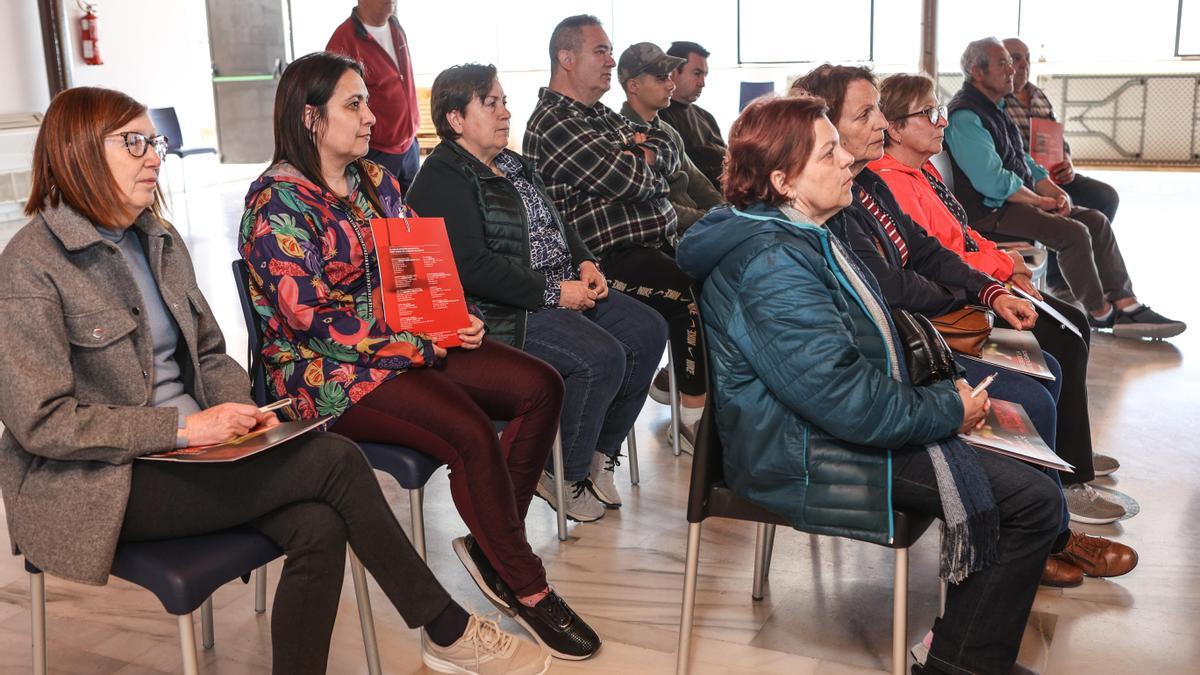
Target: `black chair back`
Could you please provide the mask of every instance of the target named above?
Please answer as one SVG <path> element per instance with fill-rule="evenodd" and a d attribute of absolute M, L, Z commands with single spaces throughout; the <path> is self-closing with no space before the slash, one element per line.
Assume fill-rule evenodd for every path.
<path fill-rule="evenodd" d="M 167 137 L 168 151 L 175 151 L 181 149 L 183 145 L 181 130 L 176 112 L 172 106 L 164 108 L 153 108 L 148 110 L 148 114 L 158 133 Z"/>
<path fill-rule="evenodd" d="M 262 406 L 271 402 L 272 397 L 266 383 L 265 368 L 262 362 L 262 348 L 263 335 L 260 323 L 249 294 L 249 273 L 245 262 L 240 259 L 234 259 L 231 266 L 247 332 L 247 367 L 252 386 L 252 396 L 257 405 Z"/>
<path fill-rule="evenodd" d="M 718 433 L 715 408 L 715 376 L 710 363 L 706 332 L 701 316 L 697 328 L 697 351 L 709 380 L 708 394 L 698 431 L 692 461 L 692 469 L 687 516 L 689 522 L 698 523 L 711 516 L 789 525 L 786 519 L 738 496 L 725 485 L 723 459 L 724 448 Z M 691 287 L 692 296 L 698 307 L 702 287 L 698 282 Z"/>

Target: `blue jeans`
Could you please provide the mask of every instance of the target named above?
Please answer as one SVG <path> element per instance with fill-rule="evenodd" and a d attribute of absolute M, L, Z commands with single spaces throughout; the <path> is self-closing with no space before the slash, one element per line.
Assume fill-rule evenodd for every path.
<path fill-rule="evenodd" d="M 542 309 L 529 314 L 524 350 L 554 367 L 563 377 L 565 393 L 561 418 L 565 481 L 574 482 L 587 478 L 594 451 L 615 457 L 644 404 L 653 377 L 667 342 L 667 324 L 655 310 L 615 290 L 610 290 L 608 298 L 599 302 L 593 309 L 581 312 L 564 309 Z"/>
<path fill-rule="evenodd" d="M 949 585 L 945 612 L 933 625 L 934 637 L 926 667 L 947 673 L 1008 674 L 1015 661 L 1045 562 L 1060 532 L 1061 491 L 1044 472 L 1010 458 L 987 452 L 978 452 L 979 463 L 988 478 L 999 513 L 1000 526 L 997 562 L 968 576 L 962 583 Z M 927 452 L 923 450 L 895 452 L 893 460 L 893 504 L 896 509 L 942 516 L 942 506 L 936 476 Z"/>
<path fill-rule="evenodd" d="M 420 149 L 418 141 L 414 138 L 411 146 L 406 152 L 399 154 L 393 154 L 371 149 L 367 153 L 366 158 L 381 165 L 397 178 L 402 188 L 402 193 L 406 195 L 412 183 L 419 168 L 420 158 Z"/>

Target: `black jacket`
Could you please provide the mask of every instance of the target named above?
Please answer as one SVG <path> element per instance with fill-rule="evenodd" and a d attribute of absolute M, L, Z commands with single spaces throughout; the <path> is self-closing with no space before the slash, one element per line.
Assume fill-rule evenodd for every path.
<path fill-rule="evenodd" d="M 971 268 L 955 253 L 948 249 L 916 223 L 901 209 L 884 181 L 869 169 L 864 169 L 856 176 L 852 203 L 828 221 L 827 227 L 849 245 L 860 259 L 875 276 L 889 306 L 932 316 L 940 315 L 978 301 L 979 292 L 993 282 L 991 278 Z M 901 265 L 899 252 L 876 219 L 861 202 L 859 196 L 864 190 L 891 218 L 908 248 L 907 265 Z"/>
<path fill-rule="evenodd" d="M 506 178 L 499 176 L 453 141 L 443 141 L 427 157 L 406 196 L 409 204 L 422 217 L 442 217 L 445 221 L 456 264 L 468 300 L 481 309 L 488 324 L 488 335 L 519 348 L 523 347 L 527 314 L 541 306 L 546 288 L 546 277 L 531 267 L 528 217 L 518 191 Z M 532 164 L 521 155 L 503 150 L 522 163 L 526 177 L 536 186 L 562 230 L 575 268 L 583 262 L 597 260 L 582 241 L 574 227 L 563 223 Z"/>

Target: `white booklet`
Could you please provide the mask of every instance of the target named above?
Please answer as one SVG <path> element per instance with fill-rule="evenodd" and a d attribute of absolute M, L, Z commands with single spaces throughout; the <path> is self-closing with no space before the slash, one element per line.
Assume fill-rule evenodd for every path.
<path fill-rule="evenodd" d="M 981 355 L 977 357 L 971 355 L 958 353 L 958 356 L 1039 378 L 1051 380 L 1056 379 L 1048 367 L 1044 355 L 1036 338 L 1028 331 L 1020 331 L 1013 329 L 993 328 L 988 339 L 983 346 Z"/>
<path fill-rule="evenodd" d="M 992 398 L 989 412 L 982 428 L 968 434 L 959 434 L 960 439 L 977 448 L 989 451 L 1065 472 L 1074 473 L 1073 466 L 1059 458 L 1045 443 L 1036 430 L 1028 415 L 1020 404 Z"/>
<path fill-rule="evenodd" d="M 1015 285 L 1011 285 L 1011 290 L 1023 298 L 1032 302 L 1039 311 L 1045 313 L 1053 318 L 1057 321 L 1065 328 L 1082 338 L 1082 334 L 1080 330 L 1074 323 L 1069 320 L 1060 312 L 1043 300 L 1039 300 L 1026 292 Z"/>

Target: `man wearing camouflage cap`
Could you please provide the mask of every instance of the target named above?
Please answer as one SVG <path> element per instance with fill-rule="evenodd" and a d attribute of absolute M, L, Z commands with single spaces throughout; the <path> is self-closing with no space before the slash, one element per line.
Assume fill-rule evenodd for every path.
<path fill-rule="evenodd" d="M 659 117 L 658 113 L 669 105 L 675 86 L 672 75 L 673 71 L 687 61 L 666 54 L 657 46 L 647 41 L 629 46 L 622 54 L 618 63 L 618 79 L 626 94 L 626 101 L 622 106 L 620 113 L 635 123 L 662 130 L 669 136 L 680 156 L 680 168 L 667 177 L 670 185 L 669 200 L 675 209 L 678 220 L 677 230 L 680 235 L 710 208 L 724 201 L 721 195 L 685 153 L 683 141 L 678 131 Z"/>

